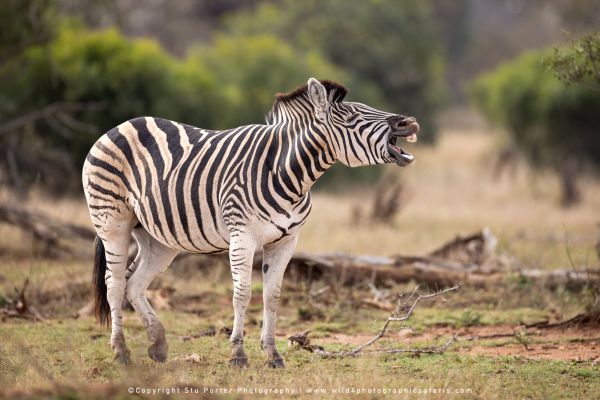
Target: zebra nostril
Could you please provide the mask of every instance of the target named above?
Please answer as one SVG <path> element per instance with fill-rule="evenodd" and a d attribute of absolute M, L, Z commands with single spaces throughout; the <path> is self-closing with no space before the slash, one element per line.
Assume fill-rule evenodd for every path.
<path fill-rule="evenodd" d="M 392 129 L 396 130 L 403 126 L 403 122 L 405 118 L 406 117 L 402 116 L 394 115 L 395 116 L 388 117 L 387 120 L 388 123 Z"/>

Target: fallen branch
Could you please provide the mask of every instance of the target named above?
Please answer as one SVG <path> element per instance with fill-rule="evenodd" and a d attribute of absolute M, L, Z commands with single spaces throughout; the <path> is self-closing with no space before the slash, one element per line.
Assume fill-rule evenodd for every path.
<path fill-rule="evenodd" d="M 57 114 L 65 115 L 67 113 L 82 111 L 97 111 L 104 107 L 104 103 L 79 103 L 57 102 L 58 103 L 53 103 L 40 110 L 36 110 L 4 123 L 0 124 L 0 136 L 8 133 L 12 133 L 23 126 L 41 119 L 48 119 Z"/>
<path fill-rule="evenodd" d="M 60 222 L 40 213 L 30 211 L 16 207 L 7 205 L 0 205 L 0 222 L 7 223 L 18 227 L 32 235 L 34 239 L 45 244 L 49 252 L 54 253 L 61 251 L 71 253 L 71 249 L 60 244 L 59 239 L 75 239 L 77 238 L 91 241 L 95 238 L 95 234 L 91 229 L 77 225 L 69 223 Z"/>
<path fill-rule="evenodd" d="M 527 329 L 532 328 L 540 330 L 547 329 L 568 327 L 596 322 L 593 318 L 585 314 L 578 314 L 571 318 L 561 321 L 551 323 L 547 320 L 535 322 L 534 323 L 522 324 L 515 328 L 522 328 Z M 517 331 L 513 329 L 513 332 L 499 333 L 494 333 L 483 335 L 470 335 L 466 337 L 468 341 L 475 340 L 505 338 L 514 337 L 517 335 Z M 528 333 L 532 335 L 539 335 L 539 333 Z"/>
<path fill-rule="evenodd" d="M 571 269 L 542 270 L 517 267 L 499 257 L 494 256 L 494 248 L 497 241 L 488 229 L 484 229 L 480 232 L 454 239 L 425 256 L 414 256 L 398 255 L 387 257 L 335 253 L 329 254 L 311 254 L 297 251 L 290 260 L 289 267 L 290 273 L 311 280 L 320 278 L 324 275 L 335 276 L 335 282 L 350 285 L 367 281 L 374 284 L 389 281 L 397 283 L 405 283 L 413 280 L 431 287 L 449 287 L 455 282 L 462 282 L 466 285 L 476 287 L 486 287 L 504 284 L 509 276 L 515 280 L 520 279 L 535 282 L 551 289 L 562 287 L 572 290 L 579 290 L 586 287 L 592 282 L 600 282 L 600 270 L 587 268 L 579 270 Z M 86 227 L 60 222 L 42 214 L 7 205 L 0 205 L 0 222 L 8 223 L 18 227 L 29 233 L 37 240 L 45 244 L 49 253 L 63 252 L 73 255 L 76 250 L 62 245 L 58 239 L 72 239 L 77 238 L 92 241 L 96 235 L 92 230 Z M 216 259 L 228 263 L 228 255 L 199 255 L 188 253 L 179 255 L 176 263 L 193 256 L 197 260 L 202 260 L 202 264 L 213 264 Z M 394 305 L 385 303 L 376 298 L 375 302 L 369 301 L 368 305 L 383 309 L 393 309 Z M 255 259 L 255 268 L 262 268 L 262 253 L 257 251 Z M 333 285 L 331 289 L 323 289 L 323 292 L 314 294 L 313 298 L 321 297 L 328 290 L 333 291 Z"/>
<path fill-rule="evenodd" d="M 29 279 L 26 278 L 21 289 L 15 288 L 15 298 L 13 299 L 7 298 L 7 304 L 0 311 L 3 318 L 19 318 L 36 321 L 44 321 L 45 319 L 34 307 L 29 304 L 26 297 L 26 291 L 29 284 Z"/>
<path fill-rule="evenodd" d="M 449 339 L 444 345 L 431 347 L 419 348 L 388 348 L 366 349 L 372 345 L 384 336 L 392 322 L 400 322 L 399 330 L 402 328 L 405 321 L 409 320 L 415 309 L 422 300 L 427 300 L 444 294 L 451 291 L 455 291 L 462 286 L 459 284 L 446 289 L 423 295 L 419 295 L 415 296 L 418 289 L 418 285 L 407 299 L 401 299 L 394 310 L 387 319 L 380 331 L 371 339 L 365 343 L 349 351 L 327 351 L 321 346 L 310 344 L 308 337 L 310 330 L 305 331 L 299 334 L 288 337 L 290 345 L 297 343 L 302 348 L 318 355 L 323 358 L 335 358 L 356 357 L 363 353 L 386 353 L 390 354 L 399 353 L 428 354 L 443 354 L 455 341 L 458 336 L 458 332 Z M 408 304 L 414 299 L 411 306 Z"/>
<path fill-rule="evenodd" d="M 496 240 L 485 228 L 482 232 L 464 237 L 457 238 L 426 256 L 412 256 L 398 255 L 389 257 L 356 255 L 335 253 L 329 254 L 312 254 L 301 252 L 294 253 L 288 268 L 300 277 L 320 278 L 324 275 L 334 275 L 337 282 L 348 285 L 352 285 L 367 280 L 376 283 L 384 283 L 389 280 L 398 283 L 405 283 L 413 280 L 431 287 L 447 287 L 458 281 L 470 286 L 483 288 L 505 284 L 508 279 L 530 281 L 550 289 L 562 287 L 572 290 L 580 290 L 595 281 L 600 282 L 600 270 L 587 268 L 579 270 L 573 269 L 563 269 L 547 270 L 524 268 L 515 263 L 493 255 L 493 250 Z"/>
<path fill-rule="evenodd" d="M 566 320 L 561 321 L 553 323 L 549 323 L 548 321 L 543 321 L 535 323 L 523 325 L 527 328 L 547 329 L 561 327 L 583 324 L 594 322 L 592 316 L 585 314 L 579 314 L 575 316 Z"/>

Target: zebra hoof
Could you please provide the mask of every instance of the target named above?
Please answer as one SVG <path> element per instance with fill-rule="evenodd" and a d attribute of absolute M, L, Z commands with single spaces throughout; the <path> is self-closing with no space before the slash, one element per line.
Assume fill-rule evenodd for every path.
<path fill-rule="evenodd" d="M 163 363 L 166 361 L 167 357 L 168 347 L 165 341 L 158 341 L 151 345 L 148 349 L 148 356 L 156 362 Z"/>
<path fill-rule="evenodd" d="M 233 367 L 243 368 L 247 368 L 249 366 L 248 359 L 246 356 L 240 357 L 242 356 L 233 356 L 229 361 L 229 365 Z"/>
<path fill-rule="evenodd" d="M 267 363 L 268 366 L 275 369 L 281 368 L 285 368 L 285 363 L 283 359 L 284 358 L 275 358 L 277 359 L 268 360 Z"/>
<path fill-rule="evenodd" d="M 131 351 L 128 350 L 116 353 L 115 352 L 114 360 L 120 364 L 125 365 L 130 365 L 131 363 L 130 352 Z"/>

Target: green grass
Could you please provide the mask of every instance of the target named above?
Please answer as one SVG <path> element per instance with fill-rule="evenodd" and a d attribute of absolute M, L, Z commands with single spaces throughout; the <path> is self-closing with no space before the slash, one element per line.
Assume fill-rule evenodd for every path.
<path fill-rule="evenodd" d="M 126 334 L 132 353 L 133 365 L 125 367 L 114 364 L 108 344 L 109 332 L 98 326 L 89 318 L 78 320 L 68 319 L 46 323 L 35 323 L 11 320 L 2 325 L 0 352 L 0 383 L 4 395 L 17 390 L 37 398 L 44 389 L 58 397 L 87 398 L 89 394 L 104 390 L 125 398 L 127 387 L 159 388 L 180 387 L 180 394 L 171 398 L 187 398 L 183 391 L 185 387 L 206 388 L 232 388 L 233 392 L 230 397 L 236 397 L 238 388 L 292 388 L 303 391 L 299 398 L 312 398 L 306 391 L 313 388 L 326 390 L 332 398 L 331 391 L 341 388 L 408 389 L 414 390 L 432 388 L 449 391 L 443 398 L 597 398 L 600 394 L 600 373 L 589 364 L 557 361 L 536 361 L 513 357 L 490 357 L 461 355 L 451 351 L 443 355 L 422 355 L 416 358 L 403 355 L 380 355 L 349 359 L 329 360 L 318 359 L 306 351 L 289 349 L 282 339 L 278 344 L 287 363 L 286 370 L 271 370 L 264 363 L 264 358 L 258 345 L 258 327 L 248 329 L 247 351 L 252 365 L 246 370 L 231 369 L 228 365 L 229 349 L 227 337 L 220 335 L 184 341 L 178 335 L 193 332 L 200 321 L 188 315 L 165 313 L 170 347 L 169 361 L 162 365 L 153 363 L 146 357 L 145 348 L 148 344 L 141 323 L 133 319 L 126 320 Z M 200 354 L 200 362 L 194 363 L 175 359 L 194 353 Z M 469 394 L 453 393 L 455 389 L 471 390 Z M 439 398 L 439 395 L 429 394 L 424 398 Z M 371 398 L 368 392 L 358 398 Z"/>

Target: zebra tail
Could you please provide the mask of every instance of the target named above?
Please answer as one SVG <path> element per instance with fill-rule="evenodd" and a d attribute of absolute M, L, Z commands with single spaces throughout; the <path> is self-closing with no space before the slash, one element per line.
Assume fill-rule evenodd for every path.
<path fill-rule="evenodd" d="M 102 240 L 97 236 L 94 243 L 95 249 L 95 254 L 94 267 L 92 281 L 93 293 L 95 310 L 95 314 L 98 322 L 102 325 L 109 325 L 110 315 L 110 307 L 107 298 L 107 288 L 105 280 L 106 266 L 106 259 L 104 247 Z"/>

